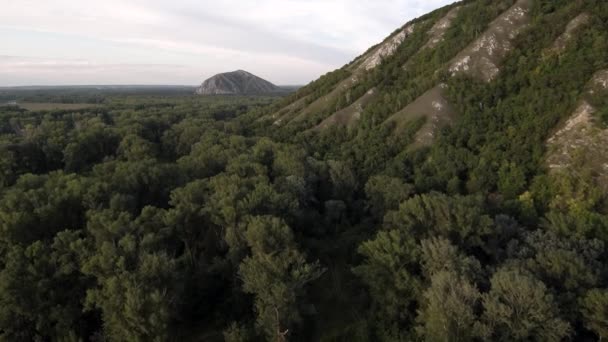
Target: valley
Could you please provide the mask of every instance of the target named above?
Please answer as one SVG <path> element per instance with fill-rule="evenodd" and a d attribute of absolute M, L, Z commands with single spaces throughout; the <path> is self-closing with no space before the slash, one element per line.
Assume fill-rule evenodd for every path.
<path fill-rule="evenodd" d="M 608 50 L 608 2 L 599 0 L 462 0 L 402 24 L 375 46 L 303 87 L 281 87 L 243 70 L 216 74 L 199 86 L 0 90 L 0 103 L 17 102 L 0 109 L 0 338 L 13 341 L 227 341 L 600 341 L 608 337 Z"/>

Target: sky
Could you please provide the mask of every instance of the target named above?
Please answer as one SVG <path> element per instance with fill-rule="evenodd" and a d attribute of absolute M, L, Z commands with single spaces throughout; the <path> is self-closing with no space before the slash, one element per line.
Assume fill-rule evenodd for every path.
<path fill-rule="evenodd" d="M 296 85 L 305 84 L 349 62 L 411 19 L 453 2 L 455 0 L 101 0 L 0 0 L 0 86 L 50 85 L 135 84 L 195 85 L 218 73 L 243 69 L 279 85 Z"/>

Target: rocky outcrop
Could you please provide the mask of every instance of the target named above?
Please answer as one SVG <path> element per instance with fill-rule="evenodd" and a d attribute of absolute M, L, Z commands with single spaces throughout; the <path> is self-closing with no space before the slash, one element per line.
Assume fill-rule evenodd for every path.
<path fill-rule="evenodd" d="M 608 70 L 602 70 L 604 71 L 597 72 L 594 76 L 591 82 L 591 88 L 590 93 L 593 94 L 597 91 L 608 91 Z"/>
<path fill-rule="evenodd" d="M 224 73 L 216 75 L 208 79 L 196 90 L 196 94 L 203 95 L 254 95 L 275 93 L 281 91 L 281 89 L 275 85 L 246 71 L 239 70 L 232 72 Z"/>
<path fill-rule="evenodd" d="M 528 12 L 531 10 L 532 0 L 519 0 L 517 3 L 491 23 L 489 27 L 484 34 L 455 58 L 449 69 L 450 73 L 454 76 L 460 74 L 465 74 L 489 82 L 496 78 L 500 70 L 499 64 L 513 48 L 512 41 L 526 28 L 529 21 Z"/>
<path fill-rule="evenodd" d="M 436 47 L 440 43 L 444 40 L 444 36 L 448 29 L 451 27 L 452 23 L 457 16 L 462 7 L 459 6 L 452 9 L 430 29 L 428 33 L 429 37 L 429 40 L 422 49 L 431 49 Z"/>
<path fill-rule="evenodd" d="M 586 100 L 582 100 L 572 115 L 563 125 L 547 142 L 549 151 L 546 162 L 551 172 L 575 172 L 583 168 L 593 171 L 597 184 L 608 188 L 608 129 L 602 127 L 593 114 L 598 110 Z M 596 92 L 605 97 L 608 92 L 608 70 L 597 72 L 590 83 L 590 88 L 584 96 L 593 96 Z"/>
<path fill-rule="evenodd" d="M 359 67 L 359 69 L 365 70 L 369 71 L 375 68 L 382 63 L 383 60 L 393 55 L 399 46 L 414 32 L 415 24 L 412 24 L 407 26 L 402 30 L 398 33 L 384 42 L 378 47 L 368 56 L 364 60 Z"/>
<path fill-rule="evenodd" d="M 359 76 L 378 67 L 384 60 L 390 57 L 394 54 L 401 44 L 403 44 L 409 36 L 413 34 L 416 24 L 412 23 L 404 27 L 397 33 L 388 38 L 369 52 L 359 57 L 357 62 L 354 63 L 351 69 L 352 75 L 342 81 L 333 88 L 331 92 L 319 98 L 311 103 L 294 117 L 284 115 L 274 122 L 275 125 L 291 122 L 298 122 L 303 120 L 309 116 L 322 110 L 330 103 L 340 96 L 348 96 L 348 91 L 359 82 Z M 370 90 L 371 92 L 364 95 L 344 111 L 339 111 L 336 116 L 330 115 L 331 119 L 323 124 L 324 127 L 343 122 L 351 119 L 350 114 L 357 113 L 355 120 L 356 122 L 364 107 L 370 100 L 375 90 Z"/>
<path fill-rule="evenodd" d="M 366 105 L 374 98 L 377 93 L 375 87 L 367 92 L 357 100 L 349 106 L 333 114 L 316 127 L 315 129 L 325 128 L 334 125 L 349 126 L 358 121 Z M 388 39 L 368 56 L 364 60 L 358 68 L 359 71 L 372 69 L 382 62 L 383 58 L 390 56 L 407 37 L 414 32 L 414 25 L 409 25 L 393 37 Z M 444 40 L 444 36 L 458 15 L 462 7 L 458 6 L 448 11 L 445 16 L 438 20 L 428 32 L 429 39 L 421 50 L 434 48 Z"/>

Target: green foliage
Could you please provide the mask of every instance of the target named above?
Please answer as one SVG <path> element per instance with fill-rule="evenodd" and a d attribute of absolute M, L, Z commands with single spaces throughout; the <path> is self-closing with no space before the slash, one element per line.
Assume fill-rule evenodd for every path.
<path fill-rule="evenodd" d="M 491 277 L 491 290 L 483 298 L 483 305 L 484 309 L 483 320 L 487 328 L 486 338 L 496 341 L 529 340 L 560 341 L 567 337 L 571 329 L 570 325 L 559 317 L 559 313 L 552 297 L 548 292 L 544 284 L 533 277 L 518 270 L 500 269 Z"/>
<path fill-rule="evenodd" d="M 498 190 L 507 198 L 511 199 L 517 197 L 525 188 L 526 182 L 526 178 L 524 173 L 522 169 L 511 163 L 512 164 L 505 164 L 500 168 L 498 176 Z"/>
<path fill-rule="evenodd" d="M 114 155 L 118 146 L 118 138 L 111 128 L 97 118 L 94 118 L 78 124 L 84 126 L 77 130 L 73 131 L 74 136 L 70 139 L 73 141 L 65 147 L 64 154 L 65 167 L 67 171 L 73 172 L 83 170 L 101 161 L 108 156 Z"/>
<path fill-rule="evenodd" d="M 484 247 L 484 241 L 492 232 L 492 220 L 483 211 L 483 203 L 472 197 L 451 197 L 437 193 L 432 193 L 414 197 L 402 203 L 397 211 L 393 211 L 386 216 L 384 225 L 388 228 L 394 228 L 405 231 L 414 239 L 420 240 L 430 237 L 443 237 L 458 245 L 463 246 L 467 249 Z"/>
<path fill-rule="evenodd" d="M 325 271 L 316 263 L 307 263 L 304 256 L 297 248 L 290 228 L 279 219 L 272 217 L 254 217 L 248 225 L 245 237 L 251 250 L 251 256 L 244 259 L 239 269 L 239 273 L 242 278 L 244 291 L 255 295 L 255 305 L 257 316 L 256 322 L 258 327 L 266 336 L 270 340 L 284 341 L 292 330 L 293 325 L 302 321 L 298 306 L 299 299 L 304 293 L 306 285 L 320 276 Z"/>
<path fill-rule="evenodd" d="M 0 340 L 129 341 L 203 340 L 208 341 L 413 341 L 553 341 L 606 339 L 608 210 L 604 167 L 587 156 L 577 156 L 572 167 L 547 169 L 547 141 L 585 100 L 596 109 L 593 123 L 599 131 L 607 103 L 604 90 L 589 80 L 608 67 L 608 4 L 604 1 L 533 1 L 529 25 L 512 43 L 511 52 L 497 65 L 501 72 L 491 83 L 452 74 L 447 69 L 455 57 L 468 46 L 515 0 L 468 0 L 417 18 L 414 32 L 372 71 L 355 71 L 361 58 L 284 98 L 184 96 L 181 90 L 146 93 L 80 90 L 18 93 L 19 99 L 100 103 L 90 109 L 35 112 L 9 107 L 0 107 Z M 434 144 L 420 149 L 414 140 L 421 127 L 434 121 L 414 120 L 396 130 L 384 120 L 442 82 L 446 84 L 446 98 L 457 113 L 451 125 L 434 134 Z M 373 87 L 377 94 L 363 107 L 359 122 L 349 127 L 308 130 L 332 113 L 351 104 Z M 268 115 L 286 112 L 295 101 L 307 106 L 332 92 L 335 96 L 300 121 L 281 126 L 268 124 Z M 463 5 L 435 49 L 421 49 L 429 40 L 428 30 L 454 6 Z M 585 11 L 591 18 L 559 53 L 550 49 L 572 19 Z M 349 89 L 335 91 L 338 84 L 355 75 L 359 82 Z M 603 146 L 590 146 L 597 156 Z"/>
<path fill-rule="evenodd" d="M 236 323 L 234 323 L 223 332 L 224 342 L 246 342 L 251 340 L 251 333 L 246 327 L 240 326 Z"/>
<path fill-rule="evenodd" d="M 372 213 L 376 218 L 381 219 L 386 212 L 397 209 L 400 203 L 408 199 L 410 195 L 414 192 L 413 186 L 404 182 L 398 178 L 394 178 L 385 176 L 375 176 L 370 179 L 365 186 L 365 190 L 366 194 L 369 199 L 369 206 Z"/>
<path fill-rule="evenodd" d="M 417 319 L 421 324 L 418 331 L 424 341 L 471 341 L 477 334 L 475 308 L 481 296 L 479 292 L 471 283 L 454 273 L 442 271 L 432 277 L 430 287 L 423 294 L 423 306 Z"/>
<path fill-rule="evenodd" d="M 588 292 L 581 302 L 581 307 L 582 313 L 585 319 L 587 328 L 595 332 L 599 336 L 600 340 L 607 336 L 608 336 L 608 291 L 604 289 L 593 289 Z"/>
<path fill-rule="evenodd" d="M 154 208 L 146 207 L 139 218 L 134 220 L 126 213 L 117 214 L 109 211 L 93 212 L 89 214 L 89 224 L 87 228 L 95 238 L 93 243 L 97 252 L 89 255 L 89 251 L 83 251 L 85 258 L 82 267 L 84 273 L 97 279 L 95 286 L 87 290 L 86 303 L 88 311 L 96 308 L 100 310 L 104 321 L 104 330 L 109 338 L 117 340 L 140 341 L 165 341 L 169 335 L 169 325 L 173 315 L 174 306 L 178 292 L 177 281 L 177 260 L 173 259 L 164 246 L 164 237 Z"/>
<path fill-rule="evenodd" d="M 365 261 L 353 270 L 359 276 L 369 288 L 371 296 L 374 302 L 376 311 L 378 311 L 377 318 L 389 327 L 393 324 L 411 324 L 413 313 L 407 310 L 421 293 L 421 282 L 415 275 L 417 258 L 419 253 L 416 245 L 410 236 L 400 230 L 380 231 L 374 240 L 363 242 L 358 251 L 365 257 Z"/>
<path fill-rule="evenodd" d="M 465 279 L 475 279 L 481 275 L 481 265 L 475 258 L 466 256 L 461 253 L 456 246 L 452 245 L 448 240 L 441 238 L 433 238 L 421 241 L 420 245 L 421 251 L 421 264 L 423 272 L 427 279 L 431 279 L 436 274 L 445 271 L 451 272 L 460 277 L 465 277 Z"/>
<path fill-rule="evenodd" d="M 83 204 L 88 185 L 87 181 L 75 175 L 66 175 L 61 171 L 42 176 L 28 175 L 21 176 L 15 185 L 4 192 L 0 201 L 0 227 L 3 244 L 9 246 L 14 244 L 26 246 L 38 240 L 47 241 L 52 240 L 55 234 L 66 229 L 80 229 L 85 219 L 85 208 Z"/>
<path fill-rule="evenodd" d="M 86 325 L 96 322 L 82 313 L 83 309 L 82 304 L 86 289 L 90 284 L 90 280 L 79 271 L 78 257 L 75 250 L 79 242 L 75 232 L 66 231 L 58 234 L 52 243 L 36 242 L 26 248 L 16 245 L 6 252 L 0 277 L 0 322 L 1 338 L 7 340 L 42 340 L 46 339 L 61 340 L 79 336 L 86 331 Z"/>
<path fill-rule="evenodd" d="M 510 248 L 513 252 L 512 257 L 524 267 L 528 269 L 538 276 L 548 285 L 555 288 L 559 288 L 562 295 L 559 299 L 564 300 L 573 294 L 577 295 L 583 291 L 597 286 L 605 269 L 601 259 L 604 254 L 604 243 L 598 240 L 592 240 L 561 237 L 550 231 L 544 232 L 539 230 L 534 232 L 526 233 L 521 242 L 513 241 Z"/>

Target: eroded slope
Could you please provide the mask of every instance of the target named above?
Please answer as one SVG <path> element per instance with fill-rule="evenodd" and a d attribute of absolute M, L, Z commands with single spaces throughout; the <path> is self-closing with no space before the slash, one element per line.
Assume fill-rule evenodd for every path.
<path fill-rule="evenodd" d="M 585 95 L 572 115 L 561 128 L 547 142 L 549 153 L 547 159 L 547 165 L 552 172 L 574 172 L 584 167 L 592 170 L 598 184 L 608 187 L 608 130 L 602 126 L 594 115 L 597 109 L 587 99 L 594 96 L 608 96 L 608 70 L 604 70 L 595 74 Z"/>
<path fill-rule="evenodd" d="M 462 7 L 458 6 L 452 9 L 430 29 L 428 33 L 429 37 L 429 41 L 424 45 L 423 49 L 431 49 L 436 47 L 440 43 L 444 40 L 444 36 L 447 31 L 452 25 L 452 23 L 456 18 Z"/>
<path fill-rule="evenodd" d="M 464 74 L 489 82 L 496 78 L 500 71 L 499 64 L 513 48 L 512 41 L 527 27 L 529 20 L 529 14 L 533 0 L 518 0 L 512 7 L 492 22 L 486 32 L 478 39 L 456 57 L 451 64 L 449 70 L 452 75 Z"/>
<path fill-rule="evenodd" d="M 512 42 L 525 28 L 529 21 L 528 14 L 532 4 L 532 0 L 520 0 L 490 23 L 486 31 L 475 41 L 455 57 L 449 67 L 449 71 L 452 76 L 464 74 L 480 79 L 487 82 L 492 81 L 499 73 L 499 65 L 513 48 Z M 388 119 L 386 123 L 397 122 L 397 133 L 402 125 L 420 117 L 426 117 L 426 122 L 416 135 L 414 146 L 427 146 L 431 144 L 439 130 L 452 122 L 457 114 L 446 98 L 444 92 L 448 85 L 442 84 L 428 91 Z M 438 23 L 435 33 L 441 32 L 444 25 L 454 20 L 456 15 L 452 12 L 459 10 L 455 7 L 446 17 L 444 23 Z M 431 46 L 434 40 L 430 40 Z"/>
<path fill-rule="evenodd" d="M 346 124 L 350 125 L 358 121 L 365 107 L 377 93 L 373 88 L 360 97 L 356 102 L 345 108 L 334 113 L 320 124 L 317 128 L 321 127 L 321 128 L 333 125 L 342 125 Z M 426 49 L 432 49 L 442 42 L 447 31 L 451 27 L 452 23 L 462 8 L 461 6 L 456 6 L 450 10 L 440 19 L 433 25 L 427 33 L 428 37 L 429 37 L 427 43 L 423 46 L 421 50 Z M 366 59 L 367 62 L 374 60 L 372 55 Z"/>
<path fill-rule="evenodd" d="M 590 15 L 587 13 L 582 13 L 568 23 L 565 30 L 563 34 L 558 37 L 553 46 L 552 49 L 555 52 L 563 52 L 566 48 L 568 44 L 575 36 L 576 32 L 580 29 L 590 21 Z"/>
<path fill-rule="evenodd" d="M 316 129 L 320 129 L 335 125 L 350 126 L 354 124 L 359 120 L 362 113 L 365 107 L 377 94 L 375 87 L 367 92 L 361 97 L 349 106 L 335 113 L 326 119 L 317 126 Z"/>
<path fill-rule="evenodd" d="M 456 112 L 446 99 L 445 92 L 447 84 L 440 84 L 425 93 L 406 107 L 389 118 L 386 123 L 394 122 L 396 125 L 396 131 L 399 132 L 408 123 L 420 118 L 425 118 L 426 120 L 424 124 L 415 136 L 415 146 L 427 146 L 431 144 L 434 139 L 437 132 L 451 122 L 455 116 Z"/>

